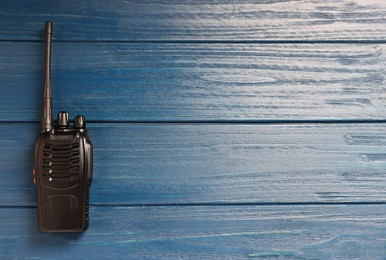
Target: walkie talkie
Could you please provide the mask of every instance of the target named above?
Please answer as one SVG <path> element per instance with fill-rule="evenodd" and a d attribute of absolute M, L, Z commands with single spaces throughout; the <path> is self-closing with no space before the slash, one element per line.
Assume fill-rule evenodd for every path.
<path fill-rule="evenodd" d="M 34 153 L 34 182 L 37 187 L 37 203 L 38 227 L 41 232 L 81 232 L 87 229 L 88 225 L 89 203 L 89 187 L 92 180 L 93 158 L 93 148 L 86 131 L 86 122 L 84 117 L 79 115 L 74 118 L 74 128 L 69 128 L 69 116 L 67 112 L 58 112 L 57 127 L 54 129 L 52 111 L 51 70 L 51 38 L 53 26 L 51 22 L 45 22 L 45 49 L 44 80 L 44 90 L 41 119 L 40 134 L 36 139 Z"/>

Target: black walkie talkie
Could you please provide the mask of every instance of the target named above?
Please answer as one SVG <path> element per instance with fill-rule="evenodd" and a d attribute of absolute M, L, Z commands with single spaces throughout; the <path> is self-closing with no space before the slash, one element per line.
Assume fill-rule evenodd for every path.
<path fill-rule="evenodd" d="M 44 91 L 42 109 L 40 133 L 35 142 L 34 159 L 34 181 L 37 186 L 37 201 L 38 227 L 41 232 L 80 232 L 86 230 L 88 226 L 89 198 L 89 188 L 92 179 L 93 159 L 93 152 L 92 145 L 86 131 L 85 118 L 79 115 L 74 118 L 74 128 L 69 128 L 68 112 L 58 112 L 57 129 L 53 126 L 51 80 L 51 46 L 52 22 L 45 22 L 45 66 Z"/>

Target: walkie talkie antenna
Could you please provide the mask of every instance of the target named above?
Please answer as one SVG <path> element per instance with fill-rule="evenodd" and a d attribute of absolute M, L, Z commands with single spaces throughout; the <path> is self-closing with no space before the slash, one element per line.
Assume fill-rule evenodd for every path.
<path fill-rule="evenodd" d="M 42 103 L 41 126 L 41 133 L 49 132 L 53 127 L 52 101 L 51 78 L 51 43 L 53 23 L 49 21 L 45 21 L 45 51 L 44 74 L 44 91 Z"/>

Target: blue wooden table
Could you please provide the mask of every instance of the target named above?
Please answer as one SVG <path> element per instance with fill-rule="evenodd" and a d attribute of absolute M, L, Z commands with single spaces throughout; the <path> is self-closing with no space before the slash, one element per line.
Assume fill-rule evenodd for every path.
<path fill-rule="evenodd" d="M 386 2 L 382 0 L 270 1 L 188 1 L 122 1 L 14 1 L 0 2 L 0 166 L 0 259 L 18 258 L 49 259 L 139 258 L 154 259 L 238 258 L 291 259 L 384 259 L 386 255 L 386 53 Z M 95 151 L 94 178 L 91 188 L 90 228 L 84 234 L 41 234 L 36 228 L 36 199 L 32 176 L 34 140 L 38 133 L 43 80 L 44 20 L 54 21 L 52 62 L 54 111 L 67 110 L 71 115 L 82 114 L 86 116 Z"/>

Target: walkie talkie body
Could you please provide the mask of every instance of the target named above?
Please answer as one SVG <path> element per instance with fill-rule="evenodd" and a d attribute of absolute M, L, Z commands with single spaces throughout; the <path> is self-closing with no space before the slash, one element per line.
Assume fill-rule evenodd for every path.
<path fill-rule="evenodd" d="M 41 121 L 41 133 L 37 138 L 35 143 L 34 158 L 34 181 L 37 187 L 37 203 L 38 227 L 41 232 L 81 232 L 87 229 L 88 225 L 89 203 L 89 187 L 92 180 L 93 158 L 93 148 L 87 133 L 85 119 L 83 116 L 76 116 L 74 120 L 74 128 L 69 128 L 69 122 L 68 113 L 64 112 L 58 112 L 57 128 L 54 128 L 52 112 L 51 69 L 51 46 L 52 22 L 45 22 L 45 67 L 44 90 Z"/>

